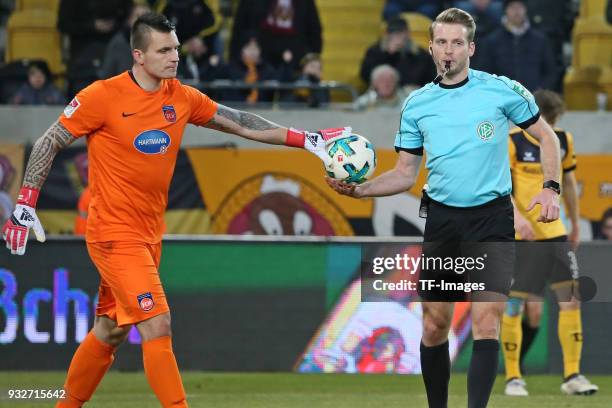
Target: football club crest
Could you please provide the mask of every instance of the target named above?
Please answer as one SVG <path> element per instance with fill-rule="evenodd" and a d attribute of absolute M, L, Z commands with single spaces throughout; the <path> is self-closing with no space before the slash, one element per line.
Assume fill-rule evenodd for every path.
<path fill-rule="evenodd" d="M 173 105 L 164 105 L 162 108 L 163 113 L 166 120 L 166 121 L 171 122 L 171 123 L 176 122 L 176 113 Z"/>
<path fill-rule="evenodd" d="M 480 138 L 484 141 L 487 141 L 491 139 L 494 135 L 495 127 L 493 123 L 489 121 L 484 121 L 479 124 L 477 128 L 477 133 Z"/>
<path fill-rule="evenodd" d="M 148 293 L 144 293 L 137 296 L 138 302 L 141 309 L 146 312 L 150 311 L 154 307 L 154 303 L 152 295 L 150 292 L 146 292 Z"/>

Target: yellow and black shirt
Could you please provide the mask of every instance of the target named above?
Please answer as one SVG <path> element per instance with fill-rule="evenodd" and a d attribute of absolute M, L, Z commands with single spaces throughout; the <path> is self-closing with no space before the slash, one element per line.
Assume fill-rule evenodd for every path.
<path fill-rule="evenodd" d="M 543 182 L 543 172 L 541 167 L 539 142 L 525 131 L 519 128 L 515 128 L 510 131 L 509 140 L 509 148 L 514 202 L 520 213 L 528 219 L 532 226 L 537 240 L 548 239 L 566 235 L 566 230 L 560 219 L 550 223 L 537 223 L 540 208 L 538 205 L 528 213 L 526 209 L 532 198 L 541 191 Z M 556 127 L 554 130 L 559 139 L 561 155 L 561 165 L 563 173 L 573 171 L 576 167 L 576 160 L 573 137 L 570 133 Z M 517 232 L 516 239 L 521 239 Z"/>

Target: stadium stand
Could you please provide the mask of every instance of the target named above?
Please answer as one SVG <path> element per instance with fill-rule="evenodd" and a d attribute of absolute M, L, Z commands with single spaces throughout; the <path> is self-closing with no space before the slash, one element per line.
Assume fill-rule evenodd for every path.
<path fill-rule="evenodd" d="M 24 59 L 42 59 L 46 61 L 50 68 L 53 74 L 60 74 L 65 71 L 61 59 L 61 42 L 60 35 L 56 28 L 57 18 L 57 11 L 55 10 L 40 8 L 28 8 L 24 9 L 16 9 L 14 13 L 9 18 L 7 26 L 7 45 L 5 58 L 7 62 L 11 62 Z"/>
<path fill-rule="evenodd" d="M 25 10 L 30 10 L 39 9 L 52 11 L 57 12 L 59 5 L 59 0 L 16 0 L 15 5 L 15 9 L 20 11 Z"/>
<path fill-rule="evenodd" d="M 612 66 L 612 26 L 605 21 L 605 15 L 606 0 L 582 0 L 579 17 L 575 23 L 572 39 L 573 47 L 573 55 L 572 66 L 568 71 L 564 79 L 565 99 L 568 109 L 573 110 L 596 110 L 598 106 L 597 98 L 599 93 L 606 93 L 608 101 L 607 107 L 609 111 L 612 97 L 609 71 Z"/>
<path fill-rule="evenodd" d="M 360 62 L 367 48 L 381 34 L 381 23 L 377 16 L 381 15 L 383 3 L 379 1 L 373 0 L 328 0 L 318 2 L 319 13 L 323 30 L 323 77 L 352 84 L 363 89 L 365 86 L 359 77 Z"/>
<path fill-rule="evenodd" d="M 407 21 L 410 28 L 410 35 L 412 40 L 418 45 L 425 50 L 427 50 L 429 45 L 429 27 L 431 26 L 432 20 L 423 14 L 406 12 L 408 13 L 402 13 L 401 16 L 403 18 Z"/>

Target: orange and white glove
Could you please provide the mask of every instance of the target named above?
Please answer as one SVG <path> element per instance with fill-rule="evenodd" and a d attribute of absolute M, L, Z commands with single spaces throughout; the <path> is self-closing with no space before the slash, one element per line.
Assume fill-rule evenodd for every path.
<path fill-rule="evenodd" d="M 342 128 L 331 128 L 320 130 L 316 132 L 312 132 L 290 128 L 288 130 L 287 134 L 286 145 L 294 147 L 303 148 L 318 156 L 323 162 L 327 169 L 333 162 L 326 149 L 327 144 L 342 137 L 347 137 L 351 135 L 352 131 L 352 127 L 344 127 Z"/>
<path fill-rule="evenodd" d="M 22 187 L 19 194 L 16 206 L 11 216 L 5 224 L 2 230 L 3 239 L 6 241 L 6 246 L 11 252 L 11 254 L 22 255 L 25 253 L 26 246 L 30 228 L 34 230 L 36 238 L 39 242 L 44 242 L 46 238 L 44 230 L 35 212 L 35 208 L 39 193 L 39 190 L 26 187 Z"/>

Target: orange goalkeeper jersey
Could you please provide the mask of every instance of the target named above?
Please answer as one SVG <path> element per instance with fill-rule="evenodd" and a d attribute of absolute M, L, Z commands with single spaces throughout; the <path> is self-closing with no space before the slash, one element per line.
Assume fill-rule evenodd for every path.
<path fill-rule="evenodd" d="M 94 83 L 78 93 L 65 109 L 59 120 L 64 127 L 75 137 L 87 136 L 89 163 L 89 185 L 91 193 L 86 236 L 87 242 L 122 241 L 140 241 L 154 244 L 160 241 L 164 228 L 163 218 L 168 199 L 168 192 L 185 126 L 189 123 L 202 126 L 213 117 L 217 110 L 217 104 L 201 92 L 174 79 L 164 80 L 157 91 L 149 92 L 141 89 L 129 71 L 115 77 Z"/>

